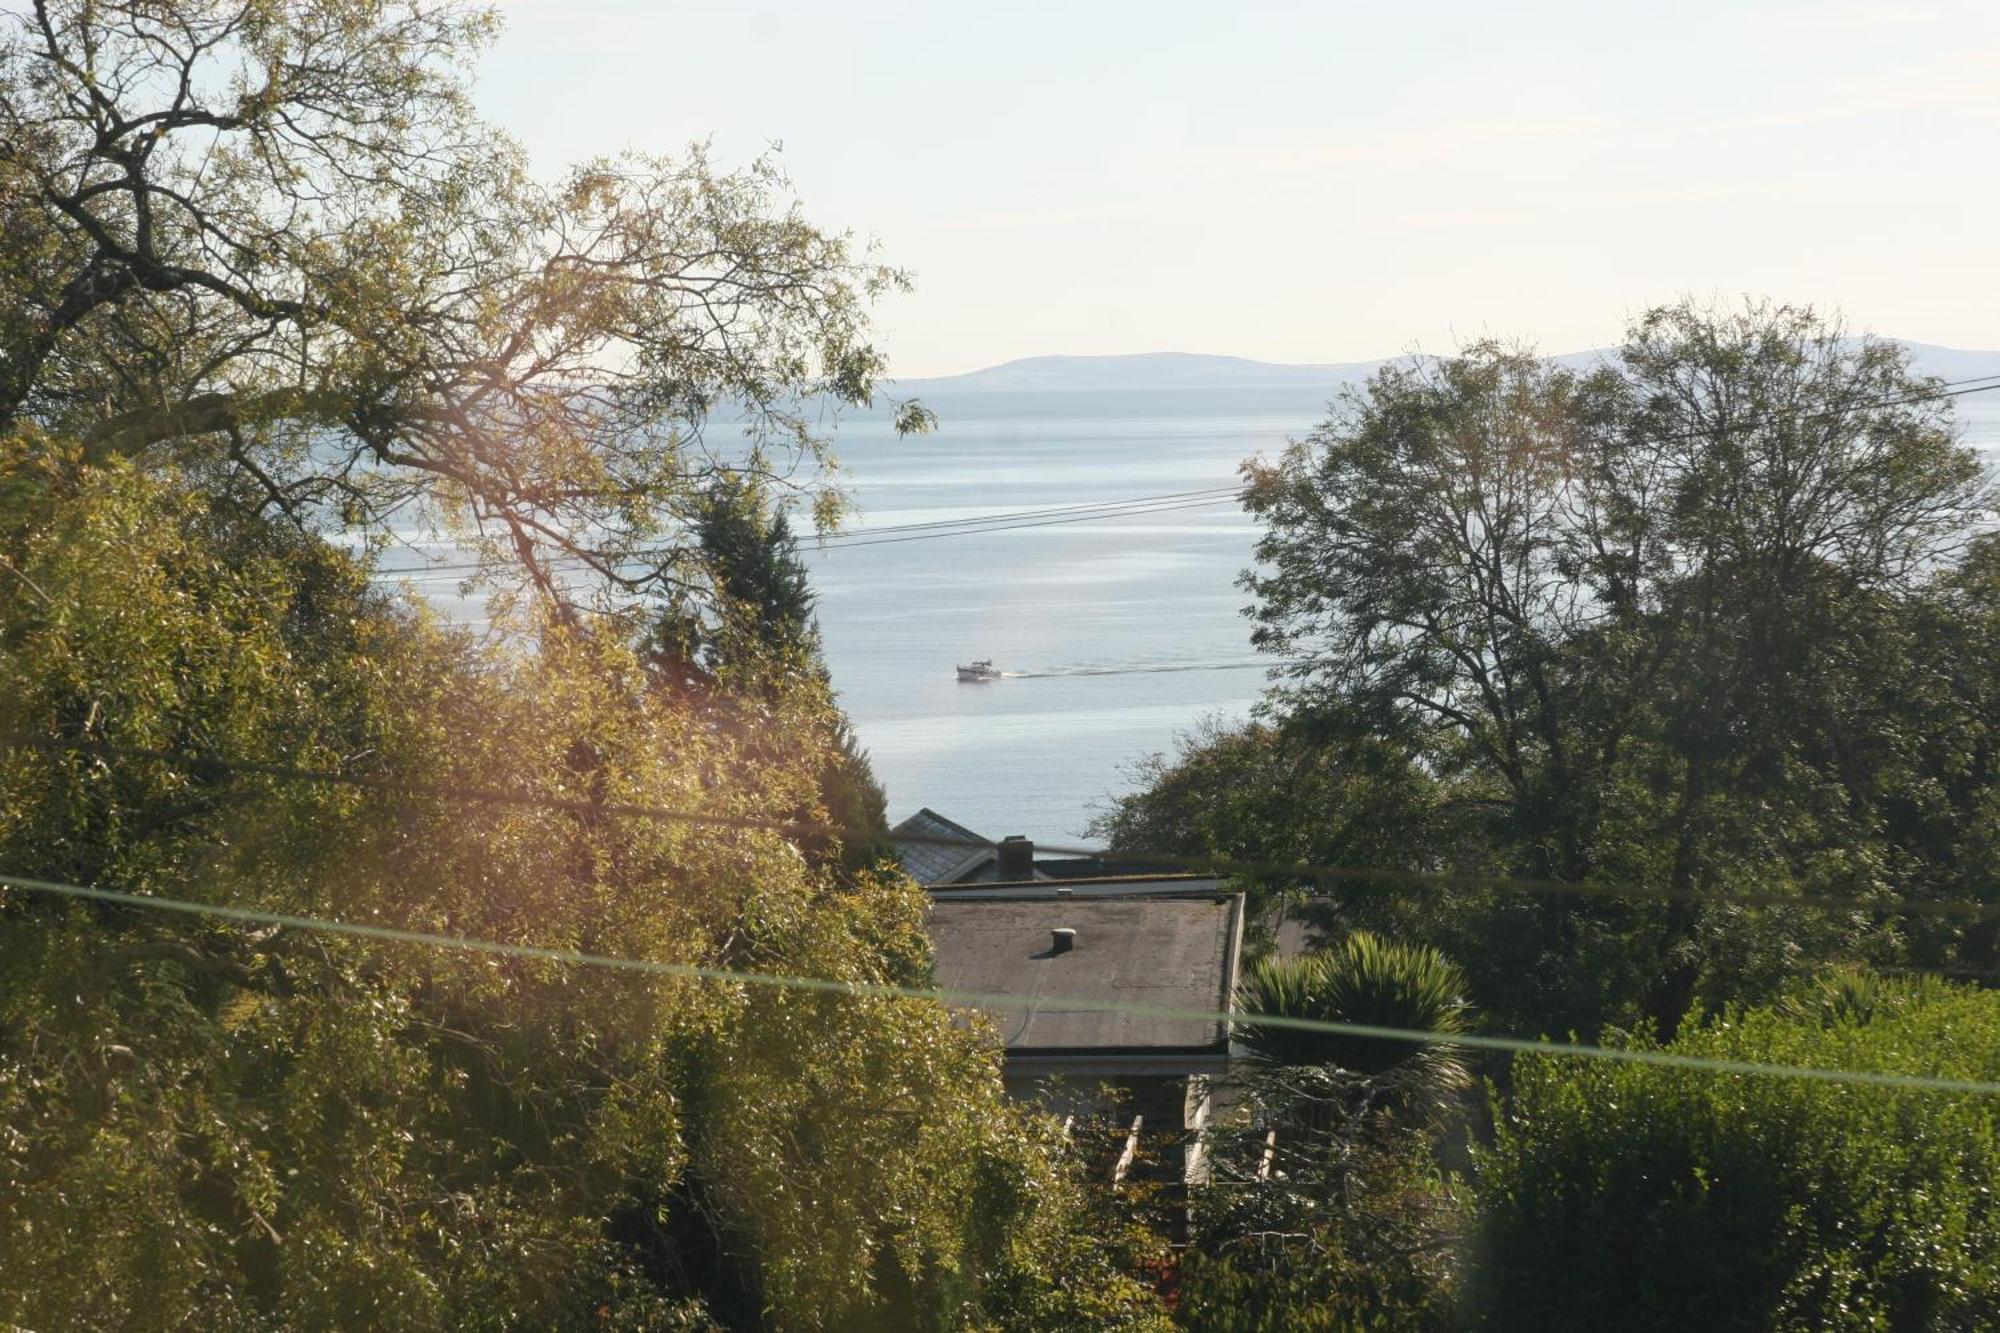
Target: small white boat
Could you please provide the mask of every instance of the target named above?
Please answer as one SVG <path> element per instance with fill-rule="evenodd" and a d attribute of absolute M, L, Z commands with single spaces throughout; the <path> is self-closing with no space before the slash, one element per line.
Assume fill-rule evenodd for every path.
<path fill-rule="evenodd" d="M 1002 674 L 995 669 L 991 659 L 982 659 L 967 665 L 961 664 L 957 666 L 957 679 L 962 682 L 985 682 L 1000 679 Z"/>

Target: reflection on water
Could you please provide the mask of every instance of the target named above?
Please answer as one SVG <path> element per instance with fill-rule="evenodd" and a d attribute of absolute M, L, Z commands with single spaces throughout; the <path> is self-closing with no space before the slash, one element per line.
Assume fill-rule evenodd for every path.
<path fill-rule="evenodd" d="M 1240 510 L 1224 507 L 810 553 L 832 678 L 888 791 L 892 819 L 927 804 L 991 837 L 1020 832 L 1044 841 L 1074 841 L 1108 797 L 1130 789 L 1130 766 L 1209 713 L 1242 718 L 1262 692 L 1264 673 L 1240 665 L 1253 659 L 1236 576 L 1248 564 L 1255 527 Z M 1247 455 L 1274 452 L 1325 416 L 1324 396 L 1309 389 L 1218 392 L 1030 393 L 935 401 L 943 426 L 933 437 L 897 441 L 880 422 L 844 424 L 836 444 L 865 528 L 1228 486 Z M 1967 441 L 1993 454 L 2000 441 L 2000 396 L 1961 398 L 1954 404 Z M 991 657 L 999 669 L 1027 676 L 980 684 L 957 683 L 954 663 Z"/>
<path fill-rule="evenodd" d="M 992 837 L 1021 832 L 1044 842 L 1074 841 L 1108 797 L 1129 790 L 1131 766 L 1209 713 L 1242 718 L 1263 690 L 1235 578 L 1249 562 L 1255 527 L 1239 509 L 1225 505 L 921 540 L 807 548 L 832 677 L 888 792 L 892 819 L 926 804 Z M 839 541 L 862 541 L 868 529 L 1229 487 L 1246 456 L 1275 452 L 1324 417 L 1323 395 L 1309 389 L 1161 393 L 1026 393 L 932 400 L 943 421 L 933 436 L 898 441 L 881 418 L 850 419 L 837 432 L 845 484 L 861 509 Z M 1995 459 L 2000 442 L 2000 394 L 1955 401 L 1964 439 Z M 454 576 L 420 585 L 453 620 L 481 624 L 481 602 L 454 596 Z M 990 657 L 1010 678 L 974 685 L 956 681 L 955 663 Z M 446 558 L 446 545 L 403 557 Z"/>
<path fill-rule="evenodd" d="M 992 837 L 1021 832 L 1045 842 L 1075 841 L 1106 798 L 1130 788 L 1130 766 L 1209 713 L 1243 717 L 1262 689 L 1235 579 L 1249 561 L 1254 526 L 1234 505 L 810 553 L 829 665 L 842 698 L 888 792 L 892 819 L 926 804 Z M 842 426 L 836 447 L 861 512 L 856 529 L 1232 486 L 1242 461 L 1310 428 L 1325 408 L 1312 390 L 1197 395 L 1027 394 L 935 403 L 943 423 L 932 437 L 899 441 L 867 419 Z M 956 681 L 955 663 L 989 657 L 1011 677 L 978 685 Z"/>

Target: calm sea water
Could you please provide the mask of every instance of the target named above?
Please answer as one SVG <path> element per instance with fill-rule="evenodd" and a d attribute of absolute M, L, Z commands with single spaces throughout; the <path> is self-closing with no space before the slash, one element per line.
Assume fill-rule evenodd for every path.
<path fill-rule="evenodd" d="M 888 793 L 892 820 L 926 805 L 991 838 L 1019 832 L 1043 842 L 1075 842 L 1109 798 L 1132 788 L 1132 766 L 1208 714 L 1242 718 L 1264 685 L 1234 579 L 1249 562 L 1254 526 L 1230 501 L 1206 508 L 812 552 L 810 559 L 828 660 L 835 685 Z M 1229 486 L 1246 456 L 1278 450 L 1324 415 L 1324 394 L 1313 390 L 1149 393 L 1026 393 L 931 400 L 943 422 L 933 436 L 898 441 L 880 421 L 848 421 L 839 430 L 836 447 L 861 511 L 851 531 Z M 1019 676 L 978 684 L 958 682 L 954 665 L 980 657 Z"/>
<path fill-rule="evenodd" d="M 1020 832 L 1043 842 L 1074 842 L 1110 799 L 1133 788 L 1132 766 L 1209 714 L 1241 719 L 1265 686 L 1234 581 L 1249 562 L 1255 525 L 1227 502 L 1211 508 L 926 540 L 830 549 L 810 555 L 832 678 L 887 791 L 893 820 L 927 805 L 991 838 Z M 852 530 L 1228 486 L 1246 456 L 1277 451 L 1325 415 L 1323 390 L 1273 389 L 1152 393 L 1017 393 L 930 400 L 944 419 L 935 436 L 898 441 L 880 420 L 850 420 L 838 430 L 838 451 L 861 511 Z M 1968 439 L 1993 457 L 2000 442 L 2000 394 L 1961 399 L 1956 407 Z M 958 683 L 954 664 L 989 657 L 1003 670 L 1029 674 L 982 684 Z"/>
<path fill-rule="evenodd" d="M 892 821 L 927 805 L 989 837 L 1023 833 L 1045 844 L 1078 842 L 1093 815 L 1134 786 L 1133 766 L 1209 715 L 1240 720 L 1263 691 L 1267 673 L 1248 643 L 1247 596 L 1234 583 L 1249 562 L 1255 525 L 1233 505 L 862 546 L 870 529 L 1231 486 L 1245 457 L 1276 451 L 1324 417 L 1326 389 L 1272 388 L 1151 392 L 1025 392 L 927 397 L 943 418 L 935 435 L 897 440 L 885 420 L 865 414 L 840 424 L 835 444 L 859 512 L 836 546 L 806 544 L 832 679 L 888 793 Z M 1967 439 L 2000 460 L 2000 393 L 1958 400 Z M 481 605 L 451 596 L 449 578 L 425 586 L 453 618 L 480 625 Z M 957 681 L 955 664 L 990 657 L 1009 677 L 981 685 Z"/>

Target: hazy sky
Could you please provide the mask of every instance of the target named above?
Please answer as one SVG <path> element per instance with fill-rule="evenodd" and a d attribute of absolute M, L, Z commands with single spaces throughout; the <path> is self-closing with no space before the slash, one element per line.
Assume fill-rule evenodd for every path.
<path fill-rule="evenodd" d="M 548 165 L 629 146 L 664 152 L 709 135 L 722 162 L 742 161 L 773 140 L 813 220 L 877 238 L 887 260 L 915 270 L 918 290 L 878 309 L 882 339 L 899 374 L 938 375 L 1041 352 L 1213 351 L 1286 361 L 1333 361 L 1448 348 L 1485 331 L 1525 335 L 1556 351 L 1609 342 L 1630 311 L 1681 294 L 1763 294 L 1842 307 L 1857 327 L 1955 346 L 2000 347 L 2000 2 L 1968 3 L 1328 3 L 896 3 L 891 0 L 686 4 L 644 0 L 504 0 L 508 28 L 482 68 L 481 105 Z"/>

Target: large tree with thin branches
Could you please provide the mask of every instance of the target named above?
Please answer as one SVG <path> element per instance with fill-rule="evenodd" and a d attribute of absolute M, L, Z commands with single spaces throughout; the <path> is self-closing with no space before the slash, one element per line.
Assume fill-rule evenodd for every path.
<path fill-rule="evenodd" d="M 717 476 L 751 472 L 832 514 L 839 497 L 822 483 L 824 406 L 867 402 L 883 362 L 867 337 L 866 304 L 904 278 L 802 218 L 771 160 L 722 171 L 699 145 L 678 158 L 632 155 L 586 163 L 545 182 L 504 134 L 477 119 L 466 95 L 466 63 L 493 32 L 493 14 L 452 0 L 379 3 L 369 0 L 38 0 L 0 29 L 0 428 L 32 421 L 84 441 L 88 458 L 172 459 L 249 504 L 306 523 L 437 528 L 477 551 L 488 568 L 523 576 L 565 606 L 597 596 L 622 605 L 691 576 L 680 533 Z"/>
<path fill-rule="evenodd" d="M 1811 893 L 1886 902 L 1959 883 L 1953 851 L 1984 797 L 1954 794 L 1949 836 L 1926 823 L 1974 760 L 1939 759 L 1940 741 L 1985 733 L 1955 720 L 1993 710 L 1942 656 L 1956 632 L 1924 646 L 1913 626 L 1940 609 L 1992 507 L 1983 461 L 1957 437 L 1946 386 L 1915 372 L 1900 344 L 1858 337 L 1811 309 L 1757 303 L 1721 309 L 1682 303 L 1644 313 L 1617 352 L 1583 369 L 1489 342 L 1452 358 L 1391 364 L 1278 460 L 1248 465 L 1247 507 L 1264 523 L 1256 568 L 1245 575 L 1260 646 L 1287 657 L 1272 708 L 1290 745 L 1325 754 L 1404 756 L 1388 783 L 1349 763 L 1360 793 L 1409 793 L 1432 832 L 1405 840 L 1414 865 L 1632 885 L 1639 896 L 1610 908 L 1521 892 L 1433 916 L 1451 952 L 1484 969 L 1482 1003 L 1558 1029 L 1643 1016 L 1671 1028 L 1700 990 L 1763 984 L 1814 951 L 1900 948 L 1900 923 L 1818 913 L 1761 922 L 1712 900 L 1732 893 Z M 1297 809 L 1308 848 L 1345 813 Z"/>

